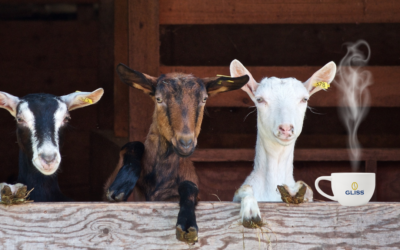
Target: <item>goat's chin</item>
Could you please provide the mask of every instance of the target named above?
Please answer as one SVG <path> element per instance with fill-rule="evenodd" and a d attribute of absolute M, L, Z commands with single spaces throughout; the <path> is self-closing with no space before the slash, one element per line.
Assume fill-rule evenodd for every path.
<path fill-rule="evenodd" d="M 186 152 L 185 152 L 181 150 L 177 147 L 173 146 L 173 149 L 176 154 L 180 157 L 186 158 L 187 157 L 191 156 L 193 153 L 195 149 L 195 147 L 192 147 L 190 151 Z"/>
<path fill-rule="evenodd" d="M 50 170 L 45 170 L 43 166 L 41 164 L 34 161 L 33 162 L 33 163 L 37 170 L 43 174 L 43 175 L 47 175 L 48 176 L 52 175 L 58 170 L 59 164 L 56 166 L 55 166 Z"/>
<path fill-rule="evenodd" d="M 294 143 L 296 140 L 295 136 L 291 137 L 293 138 L 288 139 L 284 139 L 277 136 L 275 136 L 276 139 L 279 144 L 283 146 L 288 146 Z"/>

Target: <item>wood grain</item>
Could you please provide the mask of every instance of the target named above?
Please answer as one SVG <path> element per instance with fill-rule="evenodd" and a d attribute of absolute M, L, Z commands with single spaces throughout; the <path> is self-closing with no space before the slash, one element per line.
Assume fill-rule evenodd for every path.
<path fill-rule="evenodd" d="M 400 203 L 372 203 L 359 207 L 344 207 L 332 202 L 323 202 L 291 206 L 280 203 L 259 203 L 263 218 L 273 232 L 265 233 L 259 243 L 256 229 L 246 229 L 238 225 L 240 204 L 227 202 L 200 202 L 196 211 L 199 233 L 199 242 L 192 248 L 175 240 L 175 226 L 178 209 L 178 203 L 128 203 L 116 204 L 94 203 L 41 203 L 8 207 L 0 206 L 0 249 L 171 249 L 268 249 L 268 244 L 266 238 L 270 236 L 272 249 L 352 249 L 398 249 L 400 245 Z"/>
<path fill-rule="evenodd" d="M 246 161 L 254 161 L 254 149 L 197 149 L 191 157 L 191 160 L 197 162 L 223 162 Z M 348 151 L 346 148 L 340 149 L 334 148 L 330 149 L 296 149 L 294 152 L 294 161 L 349 161 Z M 387 161 L 400 161 L 400 149 L 363 149 L 360 159 L 362 161 L 370 160 Z"/>
<path fill-rule="evenodd" d="M 365 67 L 365 70 L 369 70 L 372 74 L 374 79 L 374 84 L 369 87 L 371 98 L 371 107 L 400 107 L 400 100 L 398 97 L 400 94 L 400 90 L 398 87 L 398 82 L 392 79 L 400 79 L 400 67 L 396 66 L 377 66 L 373 67 Z M 274 76 L 280 78 L 293 77 L 301 81 L 305 81 L 311 77 L 320 67 L 267 67 L 256 66 L 247 68 L 256 80 L 260 82 L 263 77 L 270 77 Z M 231 91 L 232 92 L 223 93 L 214 98 L 210 98 L 207 102 L 207 106 L 212 107 L 245 107 L 254 106 L 254 104 L 245 92 L 241 90 Z M 191 73 L 199 77 L 209 77 L 217 74 L 230 75 L 229 70 L 229 64 L 225 67 L 218 66 L 214 67 L 198 67 L 194 66 L 190 67 L 178 66 L 164 66 L 160 67 L 161 73 L 174 72 L 178 72 Z M 325 94 L 321 92 L 312 96 L 309 102 L 309 106 L 314 107 L 331 107 L 338 106 L 338 94 L 334 82 Z"/>
<path fill-rule="evenodd" d="M 129 67 L 140 72 L 155 76 L 159 76 L 159 24 L 158 19 L 159 15 L 158 0 L 128 0 L 129 20 L 129 35 L 128 39 L 129 43 Z M 139 141 L 144 142 L 148 132 L 152 119 L 152 115 L 154 108 L 154 102 L 140 90 L 129 88 L 129 137 L 130 141 Z"/>
<path fill-rule="evenodd" d="M 232 0 L 228 1 L 220 0 L 164 0 L 160 2 L 160 24 L 261 24 L 284 23 L 394 23 L 400 21 L 399 11 L 400 5 L 399 1 L 389 0 L 372 0 L 368 1 L 356 0 L 347 0 L 349 1 L 335 0 L 324 1 L 316 0 L 299 1 L 297 0 L 284 0 L 280 1 L 268 0 Z"/>

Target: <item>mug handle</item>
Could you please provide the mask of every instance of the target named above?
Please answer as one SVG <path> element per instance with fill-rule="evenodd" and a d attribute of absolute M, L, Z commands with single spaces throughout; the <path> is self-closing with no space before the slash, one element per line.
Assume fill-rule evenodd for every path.
<path fill-rule="evenodd" d="M 318 185 L 319 181 L 323 180 L 332 181 L 332 177 L 330 176 L 320 176 L 322 177 L 318 177 L 315 182 L 315 187 L 319 193 L 325 197 L 334 201 L 338 201 L 336 200 L 338 199 L 333 196 L 328 195 L 321 190 Z"/>

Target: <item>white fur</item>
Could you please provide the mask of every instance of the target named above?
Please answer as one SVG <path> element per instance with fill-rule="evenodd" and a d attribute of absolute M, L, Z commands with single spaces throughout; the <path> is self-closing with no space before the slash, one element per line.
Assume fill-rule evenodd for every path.
<path fill-rule="evenodd" d="M 294 148 L 295 142 L 302 130 L 303 122 L 307 106 L 307 101 L 310 96 L 322 88 L 312 86 L 316 81 L 325 81 L 329 83 L 333 80 L 336 70 L 336 66 L 331 62 L 318 71 L 307 81 L 304 84 L 296 79 L 292 78 L 279 79 L 275 77 L 265 78 L 258 84 L 244 66 L 239 61 L 235 60 L 231 64 L 231 75 L 236 77 L 246 74 L 250 76 L 250 81 L 242 89 L 247 92 L 256 105 L 258 117 L 257 122 L 258 134 L 257 132 L 256 152 L 254 163 L 254 169 L 251 174 L 247 177 L 241 188 L 239 188 L 235 194 L 234 201 L 241 201 L 241 215 L 248 219 L 260 216 L 258 205 L 254 200 L 261 201 L 272 201 L 276 202 L 281 201 L 281 196 L 277 189 L 277 185 L 285 185 L 290 194 L 296 194 L 302 186 L 303 182 L 296 183 L 293 177 L 293 168 Z M 305 196 L 307 201 L 312 201 L 312 191 L 307 185 L 307 191 Z M 292 130 L 284 132 L 279 128 L 283 125 L 294 128 Z M 254 211 L 258 211 L 258 214 L 254 215 Z"/>
<path fill-rule="evenodd" d="M 12 95 L 5 92 L 1 92 L 0 90 L 0 108 L 3 108 L 7 110 L 11 113 L 11 115 L 15 117 L 16 115 L 16 109 L 18 104 L 20 100 L 18 97 Z"/>
<path fill-rule="evenodd" d="M 24 102 L 20 103 L 18 117 L 22 117 L 25 122 L 25 126 L 27 126 L 31 132 L 31 139 L 33 155 L 32 161 L 34 165 L 39 171 L 45 175 L 51 175 L 56 172 L 61 162 L 61 156 L 59 152 L 58 137 L 58 131 L 61 125 L 60 120 L 63 121 L 67 111 L 66 106 L 64 103 L 59 102 L 59 106 L 57 110 L 54 115 L 55 125 L 54 132 L 56 144 L 55 146 L 51 140 L 50 136 L 44 138 L 44 141 L 40 147 L 38 146 L 39 142 L 37 138 L 35 127 L 35 119 L 34 115 L 29 108 L 28 103 Z M 42 163 L 40 156 L 42 154 L 51 155 L 56 153 L 56 158 L 49 168 Z"/>

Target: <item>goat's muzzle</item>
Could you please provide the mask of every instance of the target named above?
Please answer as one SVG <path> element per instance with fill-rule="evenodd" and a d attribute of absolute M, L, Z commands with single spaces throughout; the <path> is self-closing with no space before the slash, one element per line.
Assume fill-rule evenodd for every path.
<path fill-rule="evenodd" d="M 193 135 L 187 134 L 182 134 L 184 135 L 179 135 L 177 139 L 173 141 L 175 141 L 174 145 L 174 149 L 177 154 L 182 157 L 187 157 L 191 155 L 194 151 L 196 145 L 195 144 L 196 139 L 195 139 Z"/>
<path fill-rule="evenodd" d="M 46 175 L 50 175 L 54 173 L 57 169 L 59 165 L 58 154 L 56 153 L 40 153 L 38 159 L 39 157 L 39 164 L 35 164 L 35 165 L 39 165 L 41 166 L 36 166 L 42 173 Z"/>

